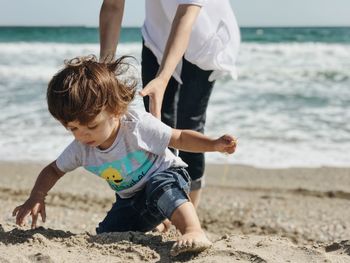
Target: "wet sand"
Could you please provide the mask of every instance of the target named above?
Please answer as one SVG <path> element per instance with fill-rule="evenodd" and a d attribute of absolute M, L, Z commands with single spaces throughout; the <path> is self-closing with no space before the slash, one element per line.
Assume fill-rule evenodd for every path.
<path fill-rule="evenodd" d="M 206 172 L 207 176 L 207 183 L 198 212 L 203 227 L 213 243 L 213 247 L 198 254 L 185 254 L 174 258 L 169 255 L 170 248 L 179 234 L 173 229 L 165 234 L 128 232 L 96 235 L 95 228 L 98 223 L 105 215 L 114 200 L 114 193 L 104 181 L 81 169 L 64 176 L 52 190 L 47 198 L 47 222 L 34 231 L 27 227 L 19 228 L 14 224 L 14 219 L 11 215 L 13 208 L 25 202 L 38 173 L 45 164 L 0 162 L 0 262 L 221 262 L 350 262 L 350 168 L 324 168 L 258 169 L 246 166 L 208 165 Z"/>

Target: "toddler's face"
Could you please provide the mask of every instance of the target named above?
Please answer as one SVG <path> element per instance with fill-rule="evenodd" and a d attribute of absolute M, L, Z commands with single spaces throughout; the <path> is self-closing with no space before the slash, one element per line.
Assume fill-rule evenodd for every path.
<path fill-rule="evenodd" d="M 115 115 L 105 110 L 103 110 L 90 122 L 86 125 L 81 125 L 78 121 L 68 122 L 67 129 L 71 131 L 75 138 L 77 140 L 84 144 L 102 149 L 106 149 L 110 147 L 113 143 L 116 137 L 119 126 L 119 118 Z"/>

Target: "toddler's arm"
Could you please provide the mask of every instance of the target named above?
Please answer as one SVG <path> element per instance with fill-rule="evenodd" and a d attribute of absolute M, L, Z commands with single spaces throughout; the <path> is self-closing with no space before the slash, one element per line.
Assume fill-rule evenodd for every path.
<path fill-rule="evenodd" d="M 236 140 L 233 136 L 229 135 L 224 135 L 219 138 L 215 139 L 210 138 L 207 136 L 198 132 L 190 130 L 181 130 L 173 129 L 171 138 L 169 144 L 170 147 L 185 151 L 192 152 L 211 152 L 216 151 L 231 154 L 235 152 L 236 146 Z"/>
<path fill-rule="evenodd" d="M 25 203 L 15 208 L 13 212 L 13 216 L 16 216 L 16 224 L 23 226 L 25 223 L 25 219 L 29 214 L 32 216 L 32 220 L 31 229 L 35 228 L 39 213 L 44 223 L 46 218 L 45 205 L 45 197 L 49 191 L 64 174 L 64 173 L 59 170 L 56 165 L 56 162 L 52 162 L 41 171 L 37 179 L 29 197 Z"/>

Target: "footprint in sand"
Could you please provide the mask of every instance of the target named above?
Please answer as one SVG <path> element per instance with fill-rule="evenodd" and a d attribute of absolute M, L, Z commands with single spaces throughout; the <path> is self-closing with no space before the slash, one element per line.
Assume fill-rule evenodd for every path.
<path fill-rule="evenodd" d="M 50 256 L 49 255 L 45 255 L 41 253 L 35 253 L 37 254 L 29 255 L 28 258 L 31 262 L 41 262 L 50 263 L 54 263 L 54 262 Z"/>

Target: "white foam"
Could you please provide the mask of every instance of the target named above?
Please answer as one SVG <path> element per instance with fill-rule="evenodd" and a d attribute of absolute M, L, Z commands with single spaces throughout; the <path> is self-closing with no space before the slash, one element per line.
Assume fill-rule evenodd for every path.
<path fill-rule="evenodd" d="M 238 81 L 226 79 L 218 81 L 215 86 L 208 111 L 206 133 L 215 137 L 228 133 L 235 134 L 239 139 L 237 153 L 227 158 L 220 154 L 208 154 L 208 162 L 238 163 L 263 167 L 285 167 L 350 166 L 350 120 L 350 59 L 350 44 L 300 43 L 284 43 L 270 44 L 242 43 L 238 64 L 240 75 Z M 81 55 L 98 54 L 98 44 L 19 43 L 0 43 L 0 105 L 1 109 L 0 120 L 0 160 L 53 160 L 73 138 L 48 114 L 45 99 L 46 85 L 51 76 L 63 65 L 63 60 Z M 140 61 L 141 43 L 119 45 L 117 54 L 134 56 Z M 140 73 L 140 65 L 136 64 L 135 71 L 128 74 L 139 77 Z M 138 108 L 142 109 L 142 100 L 139 96 L 134 103 Z"/>

